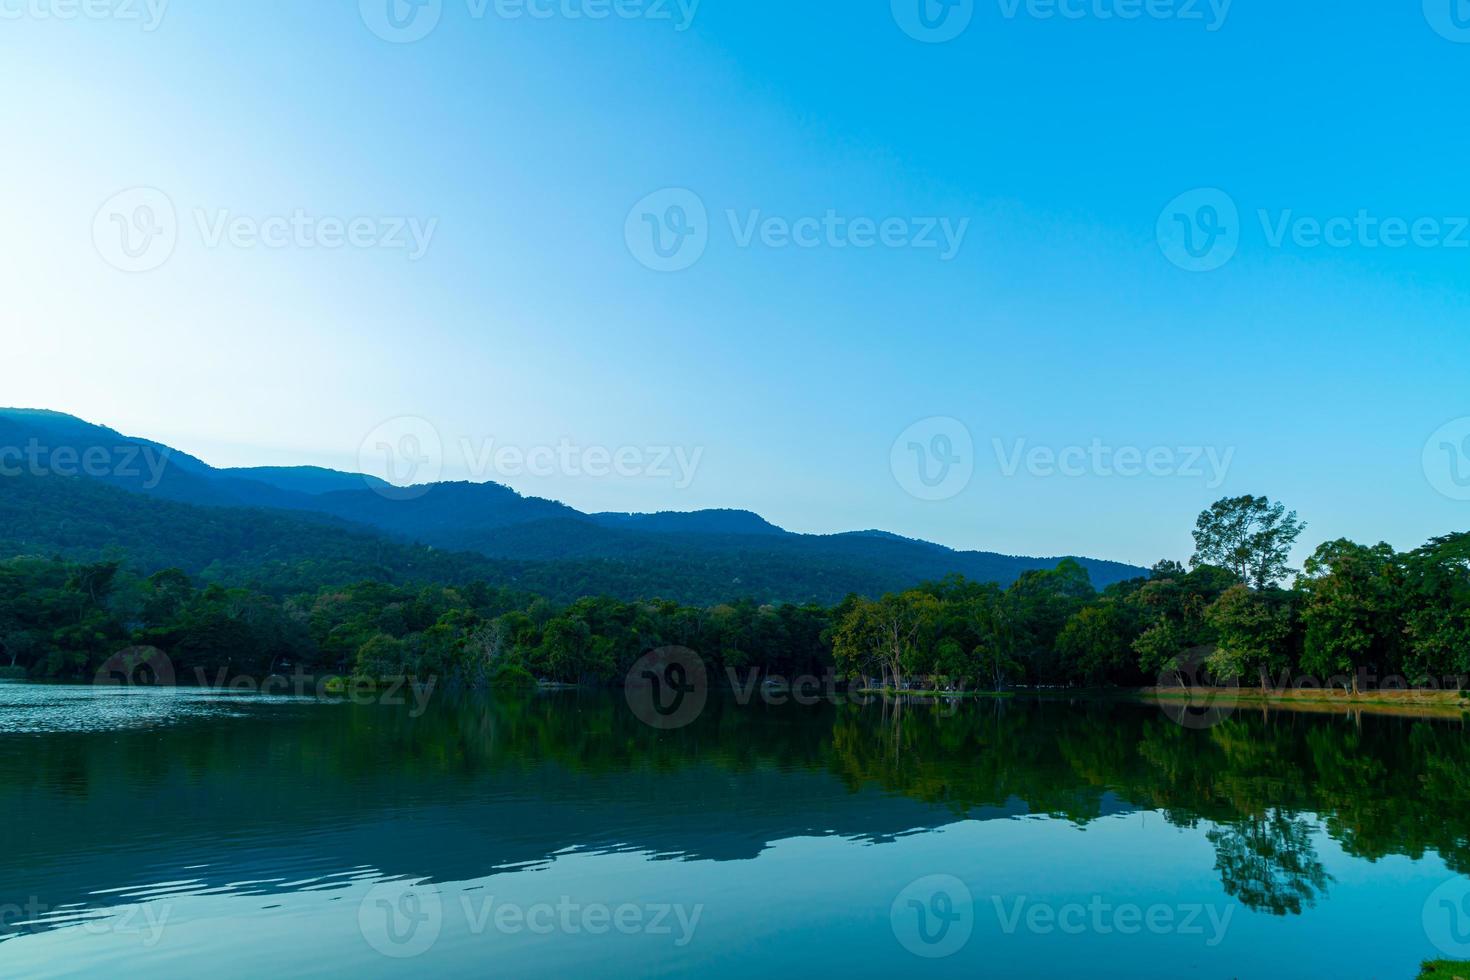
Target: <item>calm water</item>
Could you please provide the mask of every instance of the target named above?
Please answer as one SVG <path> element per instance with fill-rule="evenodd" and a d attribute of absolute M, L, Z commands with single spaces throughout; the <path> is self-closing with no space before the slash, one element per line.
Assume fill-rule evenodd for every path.
<path fill-rule="evenodd" d="M 566 693 L 497 701 L 436 696 L 426 709 L 209 693 L 0 684 L 0 976 L 299 976 L 788 975 L 815 968 L 839 976 L 1414 977 L 1419 960 L 1470 947 L 1470 732 L 1462 722 L 1241 711 L 1206 730 L 1186 728 L 1148 706 L 994 700 L 955 707 L 710 705 L 689 728 L 661 733 L 639 723 L 618 694 Z"/>

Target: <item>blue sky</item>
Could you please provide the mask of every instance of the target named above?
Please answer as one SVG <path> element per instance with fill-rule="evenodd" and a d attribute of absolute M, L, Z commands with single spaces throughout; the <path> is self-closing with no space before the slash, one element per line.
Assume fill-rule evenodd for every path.
<path fill-rule="evenodd" d="M 547 18 L 468 0 L 441 0 L 431 32 L 408 44 L 378 37 L 388 1 L 184 3 L 96 0 L 98 16 L 58 17 L 66 0 L 0 0 L 0 74 L 13 94 L 0 105 L 5 349 L 11 356 L 1 403 L 57 408 L 175 444 L 220 465 L 315 463 L 355 469 L 379 432 L 433 429 L 436 474 L 499 481 L 593 511 L 748 507 L 795 531 L 879 527 L 960 547 L 1032 554 L 1081 553 L 1144 563 L 1188 556 L 1194 514 L 1223 494 L 1269 493 L 1302 513 L 1311 543 L 1339 535 L 1408 547 L 1470 523 L 1470 441 L 1470 261 L 1470 131 L 1463 97 L 1470 47 L 1449 0 L 1402 4 L 1068 0 L 1064 18 L 1043 0 L 962 3 L 945 23 L 967 27 L 943 44 L 911 37 L 918 0 L 815 4 L 706 0 L 694 7 L 623 0 L 625 16 L 589 19 L 599 0 L 537 0 Z M 634 450 L 624 475 L 489 468 L 494 449 Z M 705 212 L 678 271 L 656 271 L 638 229 L 673 228 L 670 205 L 694 203 Z M 1158 229 L 1191 228 L 1203 245 L 1222 204 L 1238 213 L 1218 248 L 1195 260 Z M 167 227 L 132 270 L 117 244 L 150 215 Z M 1135 476 L 1098 462 L 1093 447 L 1154 459 Z M 788 245 L 777 220 L 814 232 L 831 213 L 844 228 Z M 686 480 L 654 464 L 675 448 L 696 465 Z M 953 461 L 949 480 L 928 488 L 903 461 L 942 477 L 936 449 Z M 858 227 L 888 222 L 888 242 L 859 247 Z M 357 245 L 323 244 L 352 220 L 365 219 Z M 1334 245 L 1317 242 L 1312 223 L 1336 220 Z M 1392 219 L 1415 232 L 1392 248 Z"/>

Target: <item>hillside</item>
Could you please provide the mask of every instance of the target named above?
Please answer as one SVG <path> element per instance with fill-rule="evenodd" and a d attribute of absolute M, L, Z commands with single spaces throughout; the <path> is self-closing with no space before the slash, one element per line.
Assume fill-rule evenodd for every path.
<path fill-rule="evenodd" d="M 218 469 L 175 449 L 57 413 L 0 409 L 0 446 L 24 454 L 18 475 L 0 479 L 0 547 L 4 554 L 53 553 L 78 558 L 117 554 L 148 570 L 174 565 L 212 578 L 257 581 L 279 590 L 297 582 L 374 577 L 398 581 L 479 579 L 566 599 L 588 594 L 707 603 L 748 596 L 762 601 L 835 602 L 850 592 L 873 595 L 953 574 L 1007 584 L 1028 569 L 1052 567 L 1061 557 L 1026 557 L 959 551 L 874 530 L 825 536 L 790 533 L 749 512 L 732 510 L 651 514 L 585 514 L 556 501 L 524 496 L 500 484 L 440 483 L 402 500 L 371 478 L 313 467 Z M 1113 562 L 1079 558 L 1097 587 L 1140 575 L 1144 570 Z"/>

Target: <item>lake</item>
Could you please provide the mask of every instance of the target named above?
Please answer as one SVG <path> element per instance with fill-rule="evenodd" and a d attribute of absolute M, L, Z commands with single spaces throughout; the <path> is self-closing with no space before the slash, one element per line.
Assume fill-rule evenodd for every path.
<path fill-rule="evenodd" d="M 800 704 L 713 698 L 687 726 L 666 730 L 643 723 L 617 690 L 481 698 L 438 692 L 421 705 L 151 688 L 102 688 L 0 683 L 0 809 L 6 828 L 0 863 L 0 976 L 645 976 L 922 975 L 964 977 L 1415 977 L 1420 959 L 1470 954 L 1470 738 L 1465 721 L 1238 709 L 1201 723 L 1143 704 L 1015 698 L 943 703 Z"/>

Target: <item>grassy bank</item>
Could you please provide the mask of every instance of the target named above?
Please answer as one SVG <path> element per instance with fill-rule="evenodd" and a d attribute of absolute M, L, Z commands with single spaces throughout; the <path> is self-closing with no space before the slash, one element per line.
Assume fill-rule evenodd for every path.
<path fill-rule="evenodd" d="M 1138 689 L 1133 696 L 1149 701 L 1170 700 L 1188 700 L 1214 704 L 1256 705 L 1304 710 L 1330 711 L 1359 710 L 1392 714 L 1430 714 L 1454 717 L 1470 712 L 1470 699 L 1463 692 L 1439 690 L 1412 690 L 1370 691 L 1357 694 L 1338 689 L 1268 689 L 1264 691 L 1258 688 L 1153 688 Z"/>
<path fill-rule="evenodd" d="M 1435 961 L 1425 961 L 1422 965 L 1419 980 L 1470 980 L 1470 961 L 1459 961 L 1437 960 Z"/>

